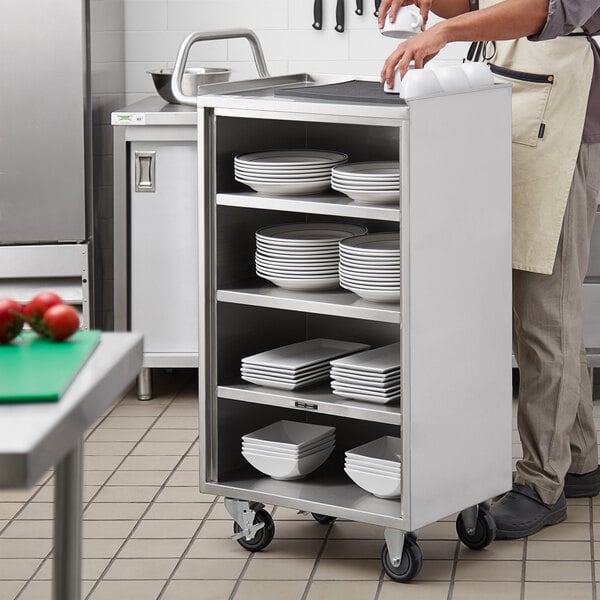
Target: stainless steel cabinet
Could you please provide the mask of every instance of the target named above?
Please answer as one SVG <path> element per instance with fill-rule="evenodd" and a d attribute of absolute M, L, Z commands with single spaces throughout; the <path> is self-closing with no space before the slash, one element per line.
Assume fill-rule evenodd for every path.
<path fill-rule="evenodd" d="M 115 235 L 115 329 L 141 332 L 144 336 L 144 359 L 138 387 L 139 399 L 149 399 L 152 394 L 150 374 L 152 368 L 196 367 L 198 363 L 198 235 L 197 153 L 195 111 L 184 107 L 167 105 L 159 99 L 151 98 L 118 113 L 113 119 L 115 136 L 115 196 L 114 213 Z"/>

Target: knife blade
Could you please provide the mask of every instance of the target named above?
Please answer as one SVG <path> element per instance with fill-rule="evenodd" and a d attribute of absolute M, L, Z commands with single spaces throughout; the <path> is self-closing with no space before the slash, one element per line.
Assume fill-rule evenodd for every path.
<path fill-rule="evenodd" d="M 381 3 L 382 0 L 375 0 L 375 9 L 374 16 L 378 17 L 379 15 L 379 10 Z"/>
<path fill-rule="evenodd" d="M 322 0 L 314 0 L 314 9 L 313 7 L 314 21 L 312 27 L 317 30 L 322 30 Z"/>
<path fill-rule="evenodd" d="M 344 21 L 345 17 L 344 0 L 337 0 L 336 9 L 336 23 L 335 30 L 340 33 L 344 32 Z"/>
<path fill-rule="evenodd" d="M 360 16 L 361 15 L 363 15 L 363 0 L 356 0 L 356 8 L 355 13 Z"/>

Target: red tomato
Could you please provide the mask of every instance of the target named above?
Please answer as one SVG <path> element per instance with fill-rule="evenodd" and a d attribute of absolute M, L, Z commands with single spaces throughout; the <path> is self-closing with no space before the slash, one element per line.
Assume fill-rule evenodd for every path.
<path fill-rule="evenodd" d="M 19 334 L 23 326 L 24 321 L 22 316 L 23 308 L 19 303 L 11 299 L 6 298 L 4 299 L 0 299 L 0 343 L 8 343 Z"/>
<path fill-rule="evenodd" d="M 44 327 L 42 322 L 42 318 L 46 311 L 53 306 L 65 304 L 64 303 L 61 297 L 52 292 L 47 291 L 39 293 L 33 297 L 29 303 L 27 303 L 23 310 L 24 317 L 33 330 L 42 335 L 45 335 Z"/>
<path fill-rule="evenodd" d="M 42 320 L 45 330 L 45 335 L 56 341 L 60 341 L 65 340 L 78 330 L 79 326 L 79 316 L 75 309 L 68 305 L 62 304 L 51 306 L 43 315 Z"/>

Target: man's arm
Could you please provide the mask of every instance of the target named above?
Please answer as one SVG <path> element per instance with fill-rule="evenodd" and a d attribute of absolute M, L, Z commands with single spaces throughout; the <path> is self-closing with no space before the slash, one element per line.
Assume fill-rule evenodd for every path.
<path fill-rule="evenodd" d="M 470 10 L 469 0 L 383 0 L 379 9 L 379 29 L 383 28 L 386 16 L 389 12 L 390 20 L 393 24 L 398 11 L 402 6 L 415 5 L 419 8 L 423 21 L 423 30 L 427 22 L 430 10 L 440 17 L 447 18 L 453 17 L 466 12 Z"/>
<path fill-rule="evenodd" d="M 447 44 L 454 41 L 487 41 L 516 39 L 537 34 L 544 28 L 548 15 L 548 0 L 505 0 L 496 5 L 480 10 L 459 15 L 437 24 L 416 36 L 401 43 L 385 62 L 381 74 L 382 81 L 386 81 L 393 87 L 394 73 L 397 67 L 402 77 L 407 72 L 410 62 L 414 60 L 415 68 L 422 68 L 426 62 L 432 58 Z"/>

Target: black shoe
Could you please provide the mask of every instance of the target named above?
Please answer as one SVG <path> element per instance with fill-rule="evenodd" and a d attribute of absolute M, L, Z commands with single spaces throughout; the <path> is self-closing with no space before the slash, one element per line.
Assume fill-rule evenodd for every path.
<path fill-rule="evenodd" d="M 564 493 L 567 498 L 586 497 L 590 497 L 597 496 L 600 492 L 600 466 L 596 469 L 588 473 L 579 475 L 577 474 L 567 473 L 565 477 L 564 486 Z"/>
<path fill-rule="evenodd" d="M 549 525 L 553 525 L 565 520 L 567 515 L 566 499 L 563 492 L 555 505 L 544 504 L 537 493 L 531 488 L 525 485 L 515 483 L 512 490 L 507 493 L 497 502 L 491 506 L 490 512 L 495 521 L 497 529 L 496 539 L 515 539 L 529 536 Z"/>

